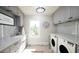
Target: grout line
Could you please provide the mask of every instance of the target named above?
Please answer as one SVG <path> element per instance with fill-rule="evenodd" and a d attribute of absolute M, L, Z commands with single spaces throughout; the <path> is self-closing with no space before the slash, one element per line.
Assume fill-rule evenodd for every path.
<path fill-rule="evenodd" d="M 3 24 L 2 26 L 2 41 L 3 39 Z"/>

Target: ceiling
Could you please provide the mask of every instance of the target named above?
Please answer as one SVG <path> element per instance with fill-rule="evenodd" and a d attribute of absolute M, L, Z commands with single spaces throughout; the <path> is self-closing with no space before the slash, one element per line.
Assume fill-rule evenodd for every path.
<path fill-rule="evenodd" d="M 41 15 L 39 14 L 44 15 L 51 15 L 60 7 L 58 6 L 44 6 L 45 10 L 46 9 L 44 13 L 38 13 L 36 12 L 36 8 L 40 7 L 38 6 L 19 6 L 19 7 L 24 14 L 27 15 Z"/>

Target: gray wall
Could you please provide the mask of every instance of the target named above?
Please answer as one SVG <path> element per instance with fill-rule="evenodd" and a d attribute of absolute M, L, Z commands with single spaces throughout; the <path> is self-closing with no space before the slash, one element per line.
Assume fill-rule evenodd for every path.
<path fill-rule="evenodd" d="M 52 22 L 52 17 L 50 16 L 46 16 L 39 15 L 35 16 L 25 16 L 24 23 L 25 30 L 27 34 L 28 38 L 27 37 L 28 41 L 28 44 L 33 45 L 48 45 L 49 43 L 49 34 L 53 32 L 54 32 L 54 26 Z M 30 39 L 29 32 L 29 21 L 31 20 L 39 20 L 40 22 L 40 38 L 34 39 Z M 50 23 L 48 24 L 50 24 L 48 28 L 44 28 L 43 26 L 43 22 L 45 22 L 46 21 Z"/>
<path fill-rule="evenodd" d="M 56 26 L 56 32 L 59 33 L 72 34 L 77 34 L 77 27 L 76 29 L 77 25 L 77 22 L 75 21 L 71 21 L 73 22 L 70 22 L 59 24 Z"/>

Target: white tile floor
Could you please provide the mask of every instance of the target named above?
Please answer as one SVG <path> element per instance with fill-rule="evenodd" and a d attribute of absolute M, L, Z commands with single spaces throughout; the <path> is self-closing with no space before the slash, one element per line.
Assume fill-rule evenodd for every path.
<path fill-rule="evenodd" d="M 51 49 L 49 49 L 49 46 L 37 45 L 32 45 L 34 46 L 29 46 L 25 49 L 23 53 L 52 53 Z"/>

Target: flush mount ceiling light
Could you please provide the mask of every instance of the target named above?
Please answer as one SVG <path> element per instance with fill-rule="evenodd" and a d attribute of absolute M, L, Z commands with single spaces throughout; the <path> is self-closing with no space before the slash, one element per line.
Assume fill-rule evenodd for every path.
<path fill-rule="evenodd" d="M 37 13 L 44 13 L 45 12 L 45 8 L 43 7 L 38 7 L 36 10 Z"/>

